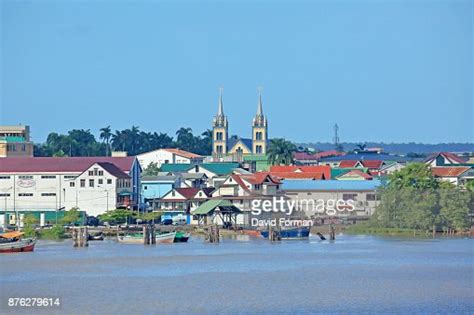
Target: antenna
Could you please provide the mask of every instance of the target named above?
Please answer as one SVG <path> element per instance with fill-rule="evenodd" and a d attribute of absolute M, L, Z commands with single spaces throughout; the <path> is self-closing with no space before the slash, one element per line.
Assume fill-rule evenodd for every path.
<path fill-rule="evenodd" d="M 338 136 L 339 127 L 337 123 L 336 123 L 333 128 L 334 132 L 334 136 L 333 141 L 336 148 L 339 146 L 339 134 Z"/>

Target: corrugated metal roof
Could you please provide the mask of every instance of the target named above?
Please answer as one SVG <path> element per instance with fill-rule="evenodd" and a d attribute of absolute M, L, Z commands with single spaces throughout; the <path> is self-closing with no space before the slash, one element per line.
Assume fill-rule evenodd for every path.
<path fill-rule="evenodd" d="M 285 190 L 325 190 L 329 191 L 346 190 L 374 190 L 381 185 L 381 181 L 376 179 L 372 180 L 362 180 L 358 181 L 342 180 L 343 181 L 335 180 L 325 180 L 321 181 L 303 180 L 286 180 L 283 182 L 282 189 Z"/>

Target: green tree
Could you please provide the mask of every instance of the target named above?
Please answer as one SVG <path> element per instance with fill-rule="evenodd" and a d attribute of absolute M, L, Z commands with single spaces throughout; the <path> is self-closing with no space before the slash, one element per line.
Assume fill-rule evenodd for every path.
<path fill-rule="evenodd" d="M 296 150 L 296 145 L 282 138 L 278 138 L 270 140 L 269 145 L 267 150 L 268 160 L 269 164 L 274 165 L 290 165 L 293 161 L 293 154 Z"/>
<path fill-rule="evenodd" d="M 101 222 L 108 222 L 111 224 L 118 224 L 127 223 L 131 217 L 132 218 L 137 217 L 137 213 L 129 210 L 123 209 L 116 209 L 114 210 L 110 210 L 103 214 L 98 217 Z"/>
<path fill-rule="evenodd" d="M 77 208 L 72 208 L 71 210 L 67 211 L 64 212 L 64 216 L 62 217 L 60 221 L 63 225 L 65 224 L 70 225 L 68 224 L 73 224 L 77 223 L 80 219 L 81 218 L 81 214 L 78 210 Z"/>
<path fill-rule="evenodd" d="M 157 163 L 155 162 L 151 162 L 145 169 L 143 173 L 143 175 L 148 176 L 155 176 L 159 174 L 160 168 L 159 168 Z"/>
<path fill-rule="evenodd" d="M 99 136 L 101 140 L 105 143 L 106 147 L 106 156 L 109 156 L 110 154 L 110 141 L 112 137 L 112 133 L 111 130 L 110 125 L 106 127 L 100 129 L 100 134 Z"/>
<path fill-rule="evenodd" d="M 25 235 L 27 237 L 36 237 L 37 235 L 35 228 L 35 226 L 38 222 L 38 219 L 32 214 L 26 214 L 23 220 L 24 225 L 22 231 Z"/>

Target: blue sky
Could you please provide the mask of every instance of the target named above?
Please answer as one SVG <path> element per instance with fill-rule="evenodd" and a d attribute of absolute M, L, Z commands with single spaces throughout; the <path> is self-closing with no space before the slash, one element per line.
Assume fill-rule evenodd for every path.
<path fill-rule="evenodd" d="M 250 137 L 250 124 L 257 106 L 257 86 L 263 86 L 264 111 L 268 116 L 270 137 L 286 137 L 296 142 L 331 141 L 333 123 L 339 123 L 341 141 L 427 142 L 473 142 L 473 1 L 218 1 L 207 2 L 191 1 L 21 1 L 1 0 L 1 102 L 1 124 L 30 124 L 35 141 L 43 141 L 50 131 L 63 132 L 73 128 L 98 129 L 107 125 L 120 129 L 136 125 L 145 130 L 173 133 L 181 126 L 190 127 L 197 133 L 209 127 L 217 108 L 218 86 L 224 86 L 224 107 L 229 120 L 230 133 Z"/>

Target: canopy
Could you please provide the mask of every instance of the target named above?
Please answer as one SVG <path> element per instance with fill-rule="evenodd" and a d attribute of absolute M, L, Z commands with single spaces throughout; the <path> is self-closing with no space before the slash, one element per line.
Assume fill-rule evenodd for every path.
<path fill-rule="evenodd" d="M 193 215 L 207 215 L 214 211 L 217 208 L 219 208 L 221 212 L 226 213 L 239 213 L 242 211 L 241 210 L 233 205 L 231 201 L 227 200 L 220 199 L 216 199 L 214 200 L 210 200 L 204 203 L 192 212 Z"/>
<path fill-rule="evenodd" d="M 13 232 L 8 232 L 0 234 L 0 238 L 10 239 L 11 238 L 16 238 L 21 236 L 25 233 L 17 231 L 11 231 Z"/>

